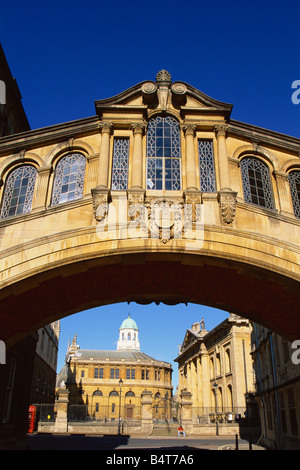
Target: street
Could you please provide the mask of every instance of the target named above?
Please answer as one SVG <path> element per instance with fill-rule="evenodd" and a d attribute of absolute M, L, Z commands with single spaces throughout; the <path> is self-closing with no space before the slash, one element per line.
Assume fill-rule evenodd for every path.
<path fill-rule="evenodd" d="M 240 439 L 236 442 L 235 436 L 229 437 L 189 437 L 183 438 L 158 436 L 154 437 L 144 437 L 121 435 L 122 436 L 112 435 L 64 435 L 28 434 L 27 438 L 28 444 L 28 450 L 96 450 L 121 452 L 131 450 L 135 452 L 152 452 L 152 450 L 160 454 L 167 452 L 168 454 L 179 451 L 191 454 L 206 450 L 264 450 L 264 448 L 256 445 L 254 441 L 250 446 L 248 441 Z"/>

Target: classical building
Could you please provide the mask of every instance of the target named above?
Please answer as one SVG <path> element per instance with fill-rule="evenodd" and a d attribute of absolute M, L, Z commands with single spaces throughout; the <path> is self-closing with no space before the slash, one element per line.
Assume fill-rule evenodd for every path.
<path fill-rule="evenodd" d="M 81 349 L 77 342 L 77 336 L 75 335 L 71 344 L 68 348 L 65 365 L 57 377 L 57 388 L 66 387 L 69 392 L 69 406 L 70 420 L 78 414 L 83 412 L 95 420 L 105 419 L 111 421 L 116 421 L 120 418 L 125 419 L 141 419 L 141 405 L 142 393 L 146 391 L 151 394 L 153 406 L 153 417 L 169 417 L 171 412 L 172 384 L 172 366 L 168 363 L 157 360 L 140 351 L 139 332 L 136 322 L 129 316 L 122 323 L 119 330 L 119 336 L 116 350 L 91 350 Z M 77 405 L 87 405 L 82 407 Z"/>
<path fill-rule="evenodd" d="M 300 371 L 299 366 L 300 362 L 299 345 L 298 341 L 294 344 L 288 341 L 283 337 L 258 324 L 254 323 L 252 335 L 252 354 L 255 370 L 255 397 L 259 405 L 262 434 L 262 441 L 267 447 L 277 449 L 300 449 L 300 409 L 299 405 L 300 385 Z"/>
<path fill-rule="evenodd" d="M 56 376 L 57 366 L 58 350 L 60 330 L 60 320 L 59 320 L 38 330 L 38 338 L 35 355 L 31 391 L 30 403 L 33 404 L 53 403 L 55 399 Z"/>
<path fill-rule="evenodd" d="M 252 329 L 250 321 L 231 313 L 228 318 L 210 331 L 205 330 L 204 320 L 195 323 L 187 330 L 177 358 L 174 360 L 178 363 L 179 373 L 178 395 L 184 400 L 189 396 L 192 409 L 192 419 L 194 423 L 208 423 L 213 421 L 217 418 L 224 422 L 245 418 L 246 408 L 246 398 L 254 391 L 253 368 L 251 354 L 251 333 Z"/>

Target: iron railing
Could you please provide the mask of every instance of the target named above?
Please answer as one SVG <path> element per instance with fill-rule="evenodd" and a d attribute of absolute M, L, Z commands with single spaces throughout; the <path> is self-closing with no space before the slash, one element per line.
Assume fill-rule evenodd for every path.
<path fill-rule="evenodd" d="M 116 407 L 89 405 L 82 404 L 78 405 L 68 405 L 68 422 L 92 422 L 106 424 L 118 423 L 120 420 L 124 423 L 136 423 L 141 421 L 142 417 L 142 407 L 138 406 L 126 407 L 127 406 Z M 229 424 L 243 421 L 247 416 L 246 411 L 246 407 L 223 408 L 193 407 L 191 411 L 192 420 L 194 424 L 203 424 L 216 423 Z M 169 424 L 180 422 L 182 418 L 180 406 L 176 409 L 169 407 L 161 406 L 163 407 L 152 406 L 152 418 L 154 424 L 164 423 L 168 422 Z M 35 404 L 36 408 L 36 419 L 40 422 L 55 422 L 56 416 L 56 403 L 52 404 Z"/>

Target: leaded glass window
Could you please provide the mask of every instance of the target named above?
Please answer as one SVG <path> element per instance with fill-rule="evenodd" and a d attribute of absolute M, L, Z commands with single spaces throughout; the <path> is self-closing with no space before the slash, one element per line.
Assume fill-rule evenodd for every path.
<path fill-rule="evenodd" d="M 292 201 L 294 213 L 296 217 L 300 218 L 300 170 L 294 170 L 289 173 L 288 178 L 289 182 Z"/>
<path fill-rule="evenodd" d="M 201 191 L 207 192 L 211 192 L 215 191 L 215 169 L 214 165 L 213 142 L 210 140 L 198 140 L 199 165 L 200 171 L 200 187 Z"/>
<path fill-rule="evenodd" d="M 252 157 L 242 158 L 241 164 L 242 184 L 243 184 L 244 198 L 245 202 L 256 204 L 270 209 L 274 209 L 273 194 L 271 184 L 270 174 L 268 166 L 260 160 Z"/>
<path fill-rule="evenodd" d="M 68 154 L 60 160 L 56 168 L 52 198 L 52 205 L 54 205 L 70 201 L 81 198 L 83 195 L 84 180 L 85 172 L 86 160 L 84 156 L 76 153 Z"/>
<path fill-rule="evenodd" d="M 129 148 L 129 138 L 115 138 L 114 141 L 113 157 L 112 178 L 112 190 L 126 190 L 128 182 L 128 170 Z"/>
<path fill-rule="evenodd" d="M 29 212 L 31 211 L 37 172 L 36 168 L 28 165 L 19 167 L 10 173 L 6 182 L 2 204 L 1 213 L 1 218 L 4 218 Z"/>
<path fill-rule="evenodd" d="M 175 119 L 169 116 L 164 117 L 158 116 L 149 121 L 147 133 L 147 189 L 158 190 L 181 190 L 181 145 L 179 125 Z"/>

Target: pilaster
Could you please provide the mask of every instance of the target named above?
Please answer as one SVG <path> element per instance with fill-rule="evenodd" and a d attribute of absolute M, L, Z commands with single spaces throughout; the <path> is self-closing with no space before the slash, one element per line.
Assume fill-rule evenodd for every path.
<path fill-rule="evenodd" d="M 183 129 L 185 133 L 186 147 L 186 182 L 187 190 L 198 190 L 197 179 L 196 164 L 195 159 L 194 140 L 196 125 L 188 123 L 190 124 L 184 124 Z"/>
<path fill-rule="evenodd" d="M 142 145 L 143 139 L 143 135 L 147 126 L 143 123 L 134 123 L 130 126 L 133 131 L 134 140 L 132 169 L 131 178 L 131 188 L 135 189 L 135 188 L 139 189 L 143 189 L 143 143 Z"/>
<path fill-rule="evenodd" d="M 98 172 L 99 158 L 99 153 L 94 153 L 96 154 L 88 155 L 87 158 L 87 172 L 85 190 L 85 194 L 89 194 L 92 188 L 93 188 L 97 185 L 98 179 Z"/>
<path fill-rule="evenodd" d="M 227 125 L 223 124 L 219 124 L 221 125 L 215 126 L 215 129 L 217 141 L 219 172 L 220 190 L 229 190 L 231 189 L 229 173 L 229 167 L 228 160 L 226 143 L 226 139 Z"/>
<path fill-rule="evenodd" d="M 294 214 L 292 203 L 291 196 L 290 188 L 288 180 L 288 175 L 285 173 L 278 171 L 275 170 L 274 172 L 276 179 L 278 191 L 280 207 L 280 212 L 281 214 L 290 216 Z"/>
<path fill-rule="evenodd" d="M 36 210 L 45 209 L 47 204 L 47 196 L 49 184 L 49 181 L 52 170 L 52 166 L 46 166 L 37 169 L 38 173 L 37 184 L 35 196 L 33 202 L 32 210 Z"/>
<path fill-rule="evenodd" d="M 102 121 L 104 122 L 100 122 L 99 126 L 101 130 L 101 142 L 99 163 L 98 170 L 98 177 L 97 186 L 104 188 L 108 188 L 109 184 L 108 180 L 109 174 L 110 149 L 110 138 L 113 126 L 113 122 Z"/>

